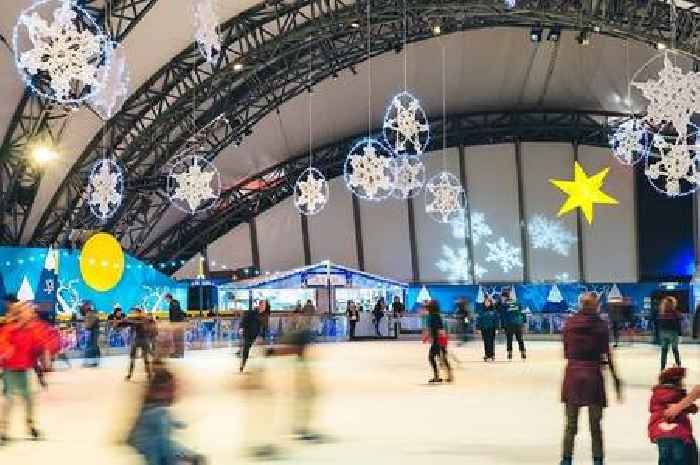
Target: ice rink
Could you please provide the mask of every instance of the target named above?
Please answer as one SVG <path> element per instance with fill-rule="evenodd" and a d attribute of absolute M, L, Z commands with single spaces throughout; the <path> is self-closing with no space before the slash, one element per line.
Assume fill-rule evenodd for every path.
<path fill-rule="evenodd" d="M 451 347 L 457 380 L 451 385 L 428 386 L 430 374 L 426 358 L 428 347 L 417 342 L 392 341 L 327 344 L 316 346 L 313 366 L 319 386 L 319 398 L 316 414 L 318 429 L 330 439 L 322 444 L 300 444 L 290 439 L 290 414 L 293 391 L 291 377 L 294 359 L 252 360 L 252 367 L 264 367 L 266 391 L 249 389 L 253 375 L 238 375 L 232 350 L 189 351 L 185 359 L 172 362 L 181 384 L 181 397 L 173 409 L 178 418 L 189 424 L 179 435 L 182 442 L 207 456 L 210 464 L 238 464 L 253 461 L 245 455 L 246 446 L 273 439 L 283 451 L 276 463 L 418 465 L 433 463 L 463 465 L 558 464 L 563 416 L 559 395 L 563 365 L 559 342 L 529 342 L 528 361 L 503 361 L 503 344 L 497 347 L 500 360 L 494 364 L 481 363 L 481 342 L 475 340 L 462 347 Z M 46 439 L 40 442 L 24 441 L 23 414 L 16 408 L 11 431 L 14 440 L 0 452 L 0 464 L 80 465 L 85 464 L 117 465 L 141 463 L 121 442 L 130 419 L 135 413 L 144 378 L 141 362 L 134 381 L 124 382 L 127 357 L 108 357 L 99 369 L 74 368 L 50 374 L 48 390 L 38 393 L 38 423 Z M 624 403 L 616 404 L 610 388 L 610 406 L 604 416 L 608 464 L 619 465 L 655 465 L 656 449 L 646 438 L 648 392 L 657 375 L 658 349 L 642 344 L 616 350 L 616 358 L 626 385 Z M 690 370 L 688 384 L 700 383 L 700 346 L 683 345 L 680 352 Z M 575 463 L 591 463 L 586 415 L 581 418 Z M 694 426 L 700 431 L 700 420 L 693 418 Z"/>

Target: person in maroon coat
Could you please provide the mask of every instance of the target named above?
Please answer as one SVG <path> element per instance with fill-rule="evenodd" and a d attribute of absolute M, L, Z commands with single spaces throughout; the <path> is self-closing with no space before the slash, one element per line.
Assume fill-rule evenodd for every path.
<path fill-rule="evenodd" d="M 608 365 L 614 378 L 618 398 L 621 398 L 621 384 L 615 372 L 609 346 L 609 332 L 607 324 L 602 320 L 598 312 L 598 299 L 594 293 L 586 293 L 581 296 L 579 312 L 573 315 L 567 320 L 563 332 L 564 355 L 567 361 L 562 390 L 562 401 L 566 407 L 566 426 L 564 434 L 561 465 L 571 465 L 575 440 L 578 428 L 578 418 L 581 407 L 588 407 L 589 424 L 592 440 L 593 465 L 602 465 L 604 457 L 603 440 L 601 425 L 603 409 L 608 405 L 602 371 L 604 365 Z"/>

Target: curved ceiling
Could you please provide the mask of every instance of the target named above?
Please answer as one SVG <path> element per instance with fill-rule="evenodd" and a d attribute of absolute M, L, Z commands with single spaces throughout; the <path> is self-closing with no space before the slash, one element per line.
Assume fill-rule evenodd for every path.
<path fill-rule="evenodd" d="M 442 113 L 442 75 L 441 50 L 445 47 L 446 113 L 491 110 L 563 110 L 578 109 L 626 112 L 639 110 L 639 101 L 626 104 L 628 75 L 656 52 L 652 48 L 640 42 L 595 33 L 589 46 L 582 46 L 576 41 L 577 32 L 565 30 L 559 42 L 544 41 L 537 46 L 528 39 L 528 29 L 519 26 L 465 31 L 420 41 L 408 46 L 405 53 L 386 53 L 372 60 L 371 91 L 372 97 L 371 124 L 374 128 L 380 123 L 387 100 L 403 88 L 404 55 L 406 59 L 408 89 L 420 98 L 429 116 L 434 118 Z M 368 127 L 369 63 L 362 60 L 358 65 L 339 73 L 336 79 L 325 79 L 315 86 L 312 94 L 283 96 L 277 110 L 262 117 L 239 147 L 225 146 L 216 160 L 225 186 L 233 186 L 246 178 L 307 150 L 309 130 L 307 112 L 310 96 L 312 145 L 319 146 L 356 134 Z M 132 89 L 145 82 L 191 42 L 192 28 L 188 15 L 181 14 L 189 0 L 176 0 L 182 5 L 173 7 L 173 2 L 158 1 L 123 42 L 129 61 Z M 25 242 L 32 238 L 61 182 L 103 125 L 90 111 L 84 109 L 71 114 L 61 142 L 63 156 L 60 163 L 44 172 L 23 236 Z M 148 225 L 147 231 L 139 235 L 139 243 L 127 246 L 135 252 L 145 248 L 164 231 L 183 219 L 182 214 L 166 209 L 159 214 L 157 223 Z M 0 55 L 0 83 L 4 99 L 19 100 L 22 89 L 8 54 Z M 257 2 L 250 0 L 219 3 L 221 18 L 234 17 Z M 5 16 L 0 23 L 0 32 L 5 36 L 12 22 Z M 9 116 L 6 108 L 0 111 L 0 128 L 6 128 Z M 127 215 L 120 224 L 130 226 L 137 218 Z M 31 0 L 11 0 L 17 10 Z"/>

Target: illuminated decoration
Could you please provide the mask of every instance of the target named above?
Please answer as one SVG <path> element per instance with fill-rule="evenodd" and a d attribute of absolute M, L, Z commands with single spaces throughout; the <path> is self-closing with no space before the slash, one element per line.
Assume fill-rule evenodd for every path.
<path fill-rule="evenodd" d="M 159 310 L 164 299 L 166 293 L 172 292 L 170 288 L 162 286 L 157 287 L 153 286 L 143 285 L 144 291 L 140 304 L 141 308 L 150 313 L 154 313 L 155 311 Z"/>
<path fill-rule="evenodd" d="M 575 162 L 575 174 L 574 181 L 550 180 L 551 183 L 569 196 L 558 212 L 558 216 L 568 213 L 578 207 L 583 211 L 585 217 L 590 225 L 593 221 L 593 204 L 618 204 L 618 201 L 601 190 L 603 184 L 610 168 L 604 169 L 592 176 L 588 176 L 578 162 Z"/>
<path fill-rule="evenodd" d="M 329 188 L 328 183 L 323 174 L 317 168 L 307 168 L 300 176 L 296 182 L 294 190 L 294 205 L 299 212 L 304 215 L 314 215 L 320 212 L 326 205 L 329 199 Z"/>
<path fill-rule="evenodd" d="M 483 304 L 485 300 L 485 293 L 483 287 L 480 285 L 479 285 L 475 302 L 479 304 Z"/>
<path fill-rule="evenodd" d="M 555 281 L 560 282 L 572 282 L 574 281 L 567 272 L 563 272 L 556 275 L 555 276 Z"/>
<path fill-rule="evenodd" d="M 547 302 L 554 303 L 560 303 L 564 301 L 564 299 L 557 285 L 555 284 L 554 283 L 550 289 L 547 299 Z"/>
<path fill-rule="evenodd" d="M 195 38 L 200 52 L 207 62 L 214 63 L 216 56 L 220 53 L 222 46 L 218 30 L 219 19 L 216 13 L 215 4 L 214 0 L 194 0 L 193 4 L 194 32 Z"/>
<path fill-rule="evenodd" d="M 607 300 L 610 301 L 622 301 L 623 297 L 617 284 L 613 284 L 612 288 L 611 288 L 607 294 Z"/>
<path fill-rule="evenodd" d="M 125 52 L 121 47 L 114 43 L 112 43 L 111 57 L 108 66 L 101 66 L 98 72 L 98 81 L 102 84 L 90 98 L 90 105 L 103 120 L 109 120 L 121 109 L 129 94 L 129 76 Z"/>
<path fill-rule="evenodd" d="M 374 139 L 365 138 L 354 145 L 350 151 L 346 160 L 344 174 L 347 187 L 357 196 L 365 200 L 378 201 L 388 198 L 394 189 L 394 161 L 384 146 Z"/>
<path fill-rule="evenodd" d="M 80 303 L 80 296 L 75 287 L 78 282 L 78 279 L 68 280 L 67 285 L 64 281 L 60 280 L 56 294 L 57 304 L 57 309 L 59 313 L 71 313 L 69 314 L 77 313 L 78 307 Z"/>
<path fill-rule="evenodd" d="M 24 275 L 16 296 L 18 301 L 23 302 L 33 301 L 35 296 L 34 292 L 28 279 L 26 275 Z"/>
<path fill-rule="evenodd" d="M 541 249 L 550 250 L 562 256 L 568 256 L 570 251 L 571 246 L 577 242 L 577 237 L 566 229 L 562 221 L 550 220 L 542 215 L 538 214 L 532 217 L 528 223 L 528 236 L 530 240 L 530 244 L 533 249 Z"/>
<path fill-rule="evenodd" d="M 66 104 L 81 102 L 91 97 L 101 85 L 99 74 L 102 67 L 109 67 L 109 41 L 95 21 L 86 10 L 70 0 L 40 0 L 21 12 L 13 31 L 13 47 L 18 70 L 28 86 L 39 95 L 47 99 Z M 44 18 L 51 15 L 54 19 L 50 23 Z"/>
<path fill-rule="evenodd" d="M 651 59 L 635 73 L 635 77 L 652 62 L 663 56 L 663 66 L 658 73 L 658 79 L 651 79 L 645 82 L 632 82 L 631 85 L 641 91 L 642 95 L 648 102 L 645 119 L 650 126 L 661 129 L 668 129 L 668 125 L 672 125 L 679 135 L 684 136 L 691 121 L 692 116 L 700 110 L 700 74 L 695 72 L 684 73 L 681 68 L 674 66 L 669 56 L 673 52 L 665 51 Z"/>
<path fill-rule="evenodd" d="M 426 286 L 424 285 L 419 292 L 417 299 L 418 302 L 424 302 L 432 300 L 432 299 Z"/>
<path fill-rule="evenodd" d="M 123 276 L 125 261 L 125 257 L 121 245 L 115 237 L 107 233 L 97 233 L 88 239 L 81 250 L 80 261 L 80 269 L 81 275 L 86 285 L 99 292 L 105 292 L 110 290 L 116 286 Z"/>
<path fill-rule="evenodd" d="M 465 198 L 464 191 L 457 177 L 448 172 L 444 171 L 434 176 L 426 183 L 425 190 L 425 199 L 426 213 L 435 220 L 441 223 L 449 223 L 463 216 L 465 205 Z"/>
<path fill-rule="evenodd" d="M 402 155 L 395 158 L 394 169 L 394 190 L 392 194 L 395 198 L 405 199 L 412 198 L 418 195 L 421 191 L 425 182 L 425 166 L 419 157 L 411 155 Z"/>
<path fill-rule="evenodd" d="M 693 128 L 693 132 L 685 136 L 655 134 L 653 138 L 652 149 L 646 160 L 645 173 L 649 181 L 654 188 L 670 197 L 681 196 L 691 194 L 697 189 L 700 175 L 697 139 L 697 127 L 692 124 L 688 126 Z"/>
<path fill-rule="evenodd" d="M 635 164 L 643 158 L 647 156 L 651 147 L 652 139 L 652 134 L 638 119 L 633 118 L 624 122 L 617 126 L 611 135 L 609 142 L 613 154 L 620 163 L 627 165 L 631 165 Z"/>
<path fill-rule="evenodd" d="M 167 192 L 173 205 L 185 213 L 192 214 L 210 208 L 219 197 L 221 188 L 220 174 L 216 167 L 210 162 L 199 155 L 184 153 L 171 164 L 167 180 Z"/>
<path fill-rule="evenodd" d="M 409 154 L 422 155 L 428 145 L 430 136 L 428 119 L 418 100 L 406 91 L 394 96 L 385 114 L 383 125 L 385 139 L 390 148 L 397 154 Z"/>
<path fill-rule="evenodd" d="M 496 263 L 506 273 L 515 268 L 522 268 L 523 266 L 521 255 L 521 249 L 510 244 L 501 236 L 495 243 L 485 243 L 488 253 L 485 259 L 488 262 Z"/>
<path fill-rule="evenodd" d="M 120 167 L 114 160 L 104 158 L 97 161 L 93 166 L 88 179 L 87 193 L 88 197 L 88 204 L 93 215 L 99 219 L 104 220 L 113 216 L 121 205 L 124 192 L 124 184 L 123 173 Z"/>
<path fill-rule="evenodd" d="M 516 4 L 516 0 L 504 0 L 504 7 L 509 10 L 515 8 Z"/>

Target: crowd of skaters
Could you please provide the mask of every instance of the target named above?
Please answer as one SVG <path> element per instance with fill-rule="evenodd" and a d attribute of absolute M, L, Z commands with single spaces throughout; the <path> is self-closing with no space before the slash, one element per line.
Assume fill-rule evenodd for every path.
<path fill-rule="evenodd" d="M 154 320 L 140 309 L 133 309 L 127 317 L 117 305 L 107 320 L 112 328 L 131 327 L 130 358 L 126 380 L 131 379 L 137 354 L 143 357 L 147 381 L 139 414 L 125 441 L 142 455 L 147 465 L 202 464 L 205 458 L 173 440 L 173 431 L 184 426 L 173 417 L 170 407 L 177 398 L 177 383 L 164 357 L 182 357 L 184 353 L 183 323 L 186 317 L 177 300 L 167 294 L 172 325 L 167 338 L 160 339 Z M 604 410 L 608 403 L 603 373 L 608 370 L 613 378 L 617 400 L 622 401 L 624 385 L 618 375 L 610 346 L 608 322 L 601 318 L 599 300 L 593 292 L 580 296 L 578 311 L 568 318 L 562 332 L 564 356 L 567 361 L 562 387 L 562 399 L 565 415 L 561 465 L 571 465 L 580 411 L 587 408 L 594 465 L 602 465 L 605 457 L 602 423 Z M 650 395 L 648 429 L 649 439 L 658 446 L 659 465 L 695 465 L 699 462 L 697 448 L 688 416 L 697 412 L 696 402 L 700 397 L 700 385 L 686 393 L 683 383 L 686 376 L 678 348 L 681 315 L 676 300 L 668 296 L 659 303 L 658 340 L 662 346 L 660 375 Z M 52 362 L 61 352 L 60 337 L 56 329 L 37 318 L 32 303 L 11 301 L 8 306 L 5 324 L 0 330 L 0 364 L 3 369 L 3 403 L 0 421 L 0 445 L 8 442 L 7 427 L 16 398 L 24 401 L 26 427 L 31 438 L 40 439 L 41 434 L 35 423 L 35 405 L 30 386 L 30 375 L 36 373 L 41 384 L 45 385 L 43 374 L 51 370 Z M 314 325 L 315 309 L 311 300 L 294 312 L 292 329 L 276 344 L 263 346 L 262 357 L 294 356 L 296 361 L 295 435 L 300 440 L 322 441 L 324 437 L 311 428 L 316 390 L 308 357 L 309 348 L 315 337 Z M 521 307 L 505 288 L 497 298 L 487 296 L 476 317 L 484 343 L 484 361 L 494 361 L 495 355 L 494 344 L 496 329 L 502 327 L 505 334 L 507 358 L 512 359 L 514 339 L 524 361 L 527 357 L 522 332 L 525 320 Z M 429 360 L 433 375 L 430 383 L 454 382 L 453 370 L 449 363 L 447 330 L 437 301 L 424 302 L 425 326 L 424 341 L 430 343 Z M 239 371 L 244 372 L 251 348 L 260 339 L 265 340 L 270 311 L 270 302 L 262 300 L 243 317 L 240 328 L 242 345 Z M 99 347 L 93 331 L 96 313 L 93 307 L 84 308 L 85 325 L 90 334 L 85 359 L 94 359 L 87 366 L 99 365 Z M 255 444 L 250 452 L 258 458 L 270 458 L 279 453 L 273 444 Z M 267 391 L 258 365 L 246 384 L 251 392 Z M 455 312 L 465 327 L 470 317 L 466 301 Z M 675 366 L 666 369 L 668 350 L 674 353 Z M 386 309 L 384 301 L 380 300 L 375 308 Z M 356 308 L 348 306 L 349 321 Z M 392 311 L 401 313 L 403 308 L 394 305 Z M 695 336 L 699 330 L 696 313 Z"/>

